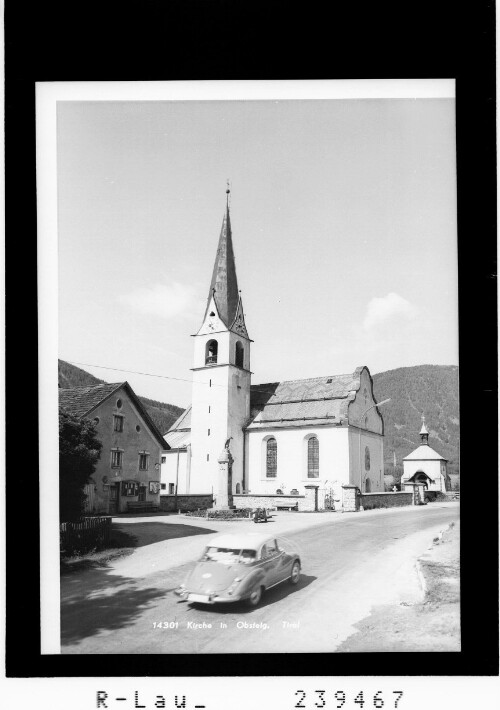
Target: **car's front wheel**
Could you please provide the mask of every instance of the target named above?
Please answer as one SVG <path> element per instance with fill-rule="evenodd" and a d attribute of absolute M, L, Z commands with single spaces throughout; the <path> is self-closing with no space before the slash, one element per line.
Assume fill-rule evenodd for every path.
<path fill-rule="evenodd" d="M 247 600 L 247 604 L 252 607 L 256 607 L 260 602 L 262 596 L 262 592 L 263 590 L 261 586 L 257 586 L 251 593 Z"/>
<path fill-rule="evenodd" d="M 300 565 L 299 561 L 295 561 L 292 567 L 291 573 L 290 580 L 289 580 L 292 585 L 296 585 L 299 581 L 300 577 Z"/>

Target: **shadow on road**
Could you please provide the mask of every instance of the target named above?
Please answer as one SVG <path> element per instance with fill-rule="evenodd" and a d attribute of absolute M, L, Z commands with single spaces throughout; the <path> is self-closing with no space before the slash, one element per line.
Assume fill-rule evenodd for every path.
<path fill-rule="evenodd" d="M 86 571 L 84 575 L 76 573 L 66 578 L 61 600 L 61 643 L 62 647 L 96 635 L 101 631 L 120 629 L 131 624 L 149 607 L 156 605 L 159 599 L 164 598 L 173 589 L 152 587 L 138 589 L 138 580 L 114 574 L 110 575 L 111 569 L 101 568 Z"/>
<path fill-rule="evenodd" d="M 257 609 L 261 609 L 267 606 L 274 604 L 287 597 L 299 590 L 307 587 L 318 578 L 315 576 L 302 574 L 298 584 L 294 585 L 285 582 L 265 592 L 262 597 Z M 226 614 L 242 613 L 243 614 L 253 612 L 257 608 L 248 606 L 244 601 L 232 603 L 209 605 L 193 603 L 188 605 L 194 609 L 211 612 L 215 611 L 223 615 Z"/>
<path fill-rule="evenodd" d="M 169 524 L 157 522 L 142 522 L 120 526 L 120 523 L 113 524 L 113 536 L 115 539 L 120 538 L 125 542 L 124 546 L 133 547 L 140 547 L 162 541 L 172 539 L 215 533 L 218 531 L 208 528 L 184 524 Z"/>

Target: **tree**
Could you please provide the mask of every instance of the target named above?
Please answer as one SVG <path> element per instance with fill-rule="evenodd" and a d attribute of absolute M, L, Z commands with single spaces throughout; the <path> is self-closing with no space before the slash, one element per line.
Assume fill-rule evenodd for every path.
<path fill-rule="evenodd" d="M 60 411 L 59 418 L 59 467 L 60 521 L 64 522 L 76 520 L 82 515 L 84 509 L 85 495 L 83 488 L 90 480 L 100 456 L 102 445 L 97 438 L 97 432 L 95 426 L 90 420 L 82 419 Z"/>

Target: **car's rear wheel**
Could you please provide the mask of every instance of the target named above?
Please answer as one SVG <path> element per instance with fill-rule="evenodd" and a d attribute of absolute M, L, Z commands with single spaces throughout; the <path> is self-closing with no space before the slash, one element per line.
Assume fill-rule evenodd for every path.
<path fill-rule="evenodd" d="M 251 593 L 247 600 L 247 604 L 252 607 L 256 607 L 260 602 L 262 595 L 263 588 L 260 586 L 254 589 Z"/>
<path fill-rule="evenodd" d="M 290 579 L 289 580 L 292 585 L 296 585 L 299 581 L 300 577 L 300 565 L 299 561 L 295 561 L 292 567 Z"/>

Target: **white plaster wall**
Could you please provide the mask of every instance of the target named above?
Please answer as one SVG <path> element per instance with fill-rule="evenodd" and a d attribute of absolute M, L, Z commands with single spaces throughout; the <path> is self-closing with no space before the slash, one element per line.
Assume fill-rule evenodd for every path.
<path fill-rule="evenodd" d="M 367 368 L 363 368 L 360 375 L 360 387 L 356 394 L 355 398 L 349 405 L 348 414 L 350 423 L 356 425 L 361 424 L 362 428 L 381 434 L 383 433 L 383 405 L 379 413 L 375 405 L 375 399 L 373 393 L 371 379 Z"/>
<path fill-rule="evenodd" d="M 161 491 L 162 494 L 169 494 L 169 485 L 171 482 L 175 486 L 177 475 L 177 462 L 179 462 L 178 469 L 178 487 L 177 491 L 179 494 L 188 492 L 187 487 L 187 455 L 186 451 L 179 451 L 172 450 L 164 452 L 165 462 L 161 464 L 161 483 L 166 484 L 166 488 Z"/>
<path fill-rule="evenodd" d="M 378 434 L 351 426 L 349 434 L 349 445 L 351 460 L 350 483 L 359 487 L 362 492 L 365 492 L 365 484 L 366 478 L 369 478 L 371 483 L 371 492 L 384 492 L 384 486 L 383 443 L 383 437 Z M 368 447 L 370 452 L 370 470 L 365 470 L 365 448 Z"/>
<path fill-rule="evenodd" d="M 250 344 L 247 339 L 228 331 L 199 335 L 195 337 L 195 342 L 191 423 L 191 440 L 192 452 L 189 493 L 217 493 L 219 484 L 219 472 L 218 459 L 224 448 L 226 440 L 231 437 L 230 450 L 234 460 L 232 474 L 232 488 L 235 493 L 238 482 L 242 487 L 243 477 L 244 441 L 242 428 L 248 421 L 250 410 L 250 391 L 251 375 L 248 370 L 250 363 Z M 214 339 L 218 342 L 217 364 L 205 366 L 206 346 L 207 342 Z M 243 369 L 235 366 L 235 346 L 238 341 L 242 343 L 244 350 Z"/>
<path fill-rule="evenodd" d="M 218 492 L 218 459 L 227 438 L 227 420 L 229 389 L 228 384 L 228 366 L 206 368 L 193 372 L 193 389 L 191 421 L 191 445 L 192 449 L 190 493 L 203 493 Z"/>
<path fill-rule="evenodd" d="M 428 490 L 439 491 L 446 491 L 445 479 L 446 467 L 444 470 L 444 475 L 442 475 L 442 460 L 411 460 L 403 462 L 403 473 L 401 481 L 403 483 L 413 476 L 417 471 L 422 471 L 436 482 L 433 484 L 429 482 L 428 486 Z"/>
<path fill-rule="evenodd" d="M 326 427 L 266 430 L 251 430 L 247 432 L 246 439 L 247 454 L 246 459 L 245 486 L 251 493 L 260 494 L 274 493 L 279 488 L 286 494 L 296 487 L 300 494 L 305 494 L 305 485 L 316 484 L 321 488 L 333 488 L 336 496 L 341 496 L 341 485 L 349 482 L 349 456 L 347 427 Z M 307 438 L 312 434 L 316 435 L 319 442 L 319 478 L 307 478 Z M 270 479 L 265 477 L 265 454 L 266 448 L 263 442 L 271 436 L 277 440 L 277 477 Z"/>

